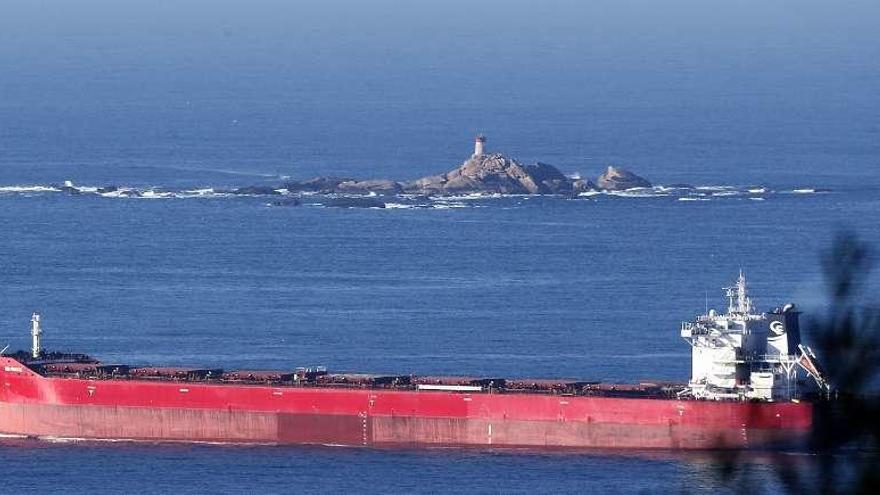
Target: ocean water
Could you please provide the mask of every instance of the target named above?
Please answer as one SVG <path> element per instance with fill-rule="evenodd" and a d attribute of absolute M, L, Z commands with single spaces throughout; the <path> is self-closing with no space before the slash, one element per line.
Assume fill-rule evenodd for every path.
<path fill-rule="evenodd" d="M 39 5 L 10 1 L 0 6 L 0 143 L 0 346 L 27 347 L 30 312 L 43 313 L 46 347 L 90 353 L 106 361 L 234 367 L 327 366 L 334 370 L 576 378 L 631 382 L 647 379 L 686 380 L 689 370 L 688 346 L 678 336 L 678 323 L 722 302 L 721 291 L 743 269 L 762 309 L 793 300 L 811 315 L 820 314 L 825 290 L 818 256 L 844 227 L 880 246 L 880 152 L 878 39 L 872 27 L 879 10 L 869 2 L 708 5 L 701 2 L 479 2 L 444 2 L 435 6 L 394 2 L 260 2 L 248 7 L 226 2 L 50 2 Z M 185 493 L 418 493 L 699 492 L 725 489 L 708 456 L 661 452 L 561 452 L 468 449 L 394 450 L 356 448 L 177 445 L 3 440 L 0 445 L 5 490 Z M 536 197 L 454 198 L 379 210 L 268 206 L 268 198 L 231 196 L 207 191 L 326 174 L 407 179 L 451 169 L 469 156 L 475 131 L 489 135 L 488 149 L 554 164 L 566 173 L 596 176 L 607 164 L 623 164 L 659 185 L 651 190 L 568 199 Z M 110 184 L 154 191 L 149 199 L 62 193 L 55 186 L 67 180 L 88 189 Z M 753 473 L 769 492 L 774 486 L 768 463 L 756 462 Z M 686 191 L 664 187 L 678 182 L 699 187 Z"/>

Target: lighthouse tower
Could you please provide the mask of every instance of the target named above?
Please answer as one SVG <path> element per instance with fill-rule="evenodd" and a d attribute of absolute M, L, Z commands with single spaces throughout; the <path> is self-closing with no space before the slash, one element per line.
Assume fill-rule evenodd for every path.
<path fill-rule="evenodd" d="M 486 137 L 482 134 L 478 134 L 475 139 L 474 156 L 482 156 L 484 153 L 484 145 L 486 141 Z"/>

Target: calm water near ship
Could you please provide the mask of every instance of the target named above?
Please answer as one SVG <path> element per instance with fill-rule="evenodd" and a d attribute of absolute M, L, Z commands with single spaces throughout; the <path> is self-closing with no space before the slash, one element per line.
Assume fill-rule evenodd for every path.
<path fill-rule="evenodd" d="M 679 322 L 722 302 L 720 290 L 743 268 L 761 308 L 789 301 L 818 312 L 824 292 L 818 255 L 842 225 L 880 247 L 880 127 L 879 66 L 880 44 L 871 26 L 878 9 L 867 3 L 842 10 L 811 3 L 796 12 L 755 2 L 709 9 L 701 3 L 585 5 L 559 1 L 539 7 L 507 2 L 449 2 L 433 7 L 339 2 L 320 6 L 267 2 L 249 11 L 224 3 L 187 2 L 176 8 L 94 2 L 74 10 L 64 2 L 47 12 L 13 2 L 0 18 L 0 64 L 11 68 L 0 79 L 0 347 L 25 348 L 30 312 L 43 312 L 46 347 L 88 352 L 105 361 L 268 368 L 325 365 L 335 370 L 581 378 L 633 382 L 645 379 L 687 380 L 690 350 L 678 335 Z M 51 442 L 0 440 L 4 487 L 18 491 L 335 493 L 340 492 L 692 492 L 718 489 L 717 475 L 704 454 L 433 450 Z M 468 157 L 476 130 L 489 135 L 488 148 L 526 161 L 541 160 L 568 172 L 594 177 L 609 163 L 620 163 L 662 185 L 688 183 L 703 187 L 685 196 L 663 188 L 627 195 L 596 195 L 575 199 L 511 197 L 433 201 L 429 208 L 349 209 L 268 206 L 266 198 L 225 196 L 204 191 L 327 174 L 409 179 L 450 169 Z M 112 184 L 156 189 L 155 199 L 70 195 L 45 189 L 68 179 L 88 188 Z M 772 480 L 767 461 L 752 466 L 758 479 Z"/>

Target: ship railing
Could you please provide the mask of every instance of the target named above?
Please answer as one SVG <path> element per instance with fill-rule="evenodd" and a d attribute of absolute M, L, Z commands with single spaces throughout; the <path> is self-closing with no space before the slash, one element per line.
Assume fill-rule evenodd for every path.
<path fill-rule="evenodd" d="M 490 387 L 470 386 L 438 386 L 411 384 L 377 384 L 366 382 L 331 382 L 268 380 L 231 380 L 219 378 L 209 379 L 184 379 L 165 376 L 148 376 L 114 375 L 94 373 L 75 373 L 53 372 L 48 374 L 59 378 L 105 380 L 136 380 L 178 382 L 196 382 L 206 384 L 234 384 L 238 386 L 267 386 L 306 389 L 316 388 L 320 389 L 367 390 L 387 390 L 437 392 L 445 391 L 481 394 L 505 394 L 518 395 L 533 394 L 553 396 L 635 397 L 652 398 L 674 397 L 680 387 L 636 385 L 608 385 L 589 382 L 573 382 L 567 386 L 562 385 L 550 387 L 540 386 Z"/>
<path fill-rule="evenodd" d="M 746 357 L 745 360 L 752 363 L 768 363 L 777 364 L 781 363 L 786 364 L 796 362 L 798 361 L 797 356 L 781 354 L 755 354 Z"/>
<path fill-rule="evenodd" d="M 690 322 L 682 322 L 681 327 L 681 335 L 684 337 L 699 335 L 708 335 L 710 331 L 709 328 L 704 325 L 698 323 Z"/>

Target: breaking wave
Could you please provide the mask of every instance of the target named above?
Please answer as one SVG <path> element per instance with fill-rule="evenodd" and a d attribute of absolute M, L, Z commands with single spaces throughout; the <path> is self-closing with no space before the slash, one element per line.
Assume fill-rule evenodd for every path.
<path fill-rule="evenodd" d="M 435 202 L 426 203 L 408 204 L 391 202 L 385 203 L 385 209 L 444 209 L 465 208 L 478 207 L 480 206 L 467 204 L 459 202 L 433 201 Z"/>
<path fill-rule="evenodd" d="M 44 186 L 40 185 L 30 186 L 23 185 L 21 186 L 0 186 L 0 193 L 31 193 L 54 192 L 60 192 L 60 189 L 57 189 L 51 186 Z"/>
<path fill-rule="evenodd" d="M 391 209 L 410 209 L 421 208 L 425 206 L 412 204 L 390 203 L 386 203 L 384 208 Z"/>
<path fill-rule="evenodd" d="M 806 188 L 784 189 L 773 189 L 766 186 L 753 186 L 743 187 L 724 185 L 707 185 L 705 186 L 657 186 L 650 188 L 637 188 L 620 191 L 589 191 L 581 193 L 577 197 L 584 198 L 597 199 L 605 197 L 624 198 L 671 198 L 681 201 L 709 201 L 717 199 L 744 199 L 762 201 L 778 195 L 827 193 L 832 191 L 825 189 Z"/>
<path fill-rule="evenodd" d="M 465 194 L 450 196 L 425 196 L 406 194 L 385 197 L 372 194 L 368 196 L 310 193 L 289 193 L 284 189 L 273 189 L 265 187 L 244 187 L 240 189 L 224 189 L 208 186 L 203 187 L 173 188 L 154 186 L 145 187 L 78 185 L 69 180 L 58 184 L 32 184 L 0 186 L 0 198 L 21 196 L 26 197 L 44 195 L 143 200 L 246 198 L 276 198 L 268 206 L 285 206 L 302 204 L 306 206 L 332 207 L 330 198 L 349 197 L 384 203 L 384 208 L 398 210 L 477 208 L 493 205 L 510 206 L 514 200 L 518 206 L 536 196 L 517 194 Z M 735 199 L 762 201 L 781 195 L 808 195 L 832 192 L 826 188 L 802 187 L 783 189 L 773 189 L 767 186 L 754 186 L 707 185 L 701 186 L 679 185 L 660 185 L 648 188 L 637 188 L 619 191 L 583 191 L 573 199 L 594 201 L 631 199 L 635 200 L 664 199 L 688 202 Z M 374 204 L 348 206 L 383 208 Z"/>

